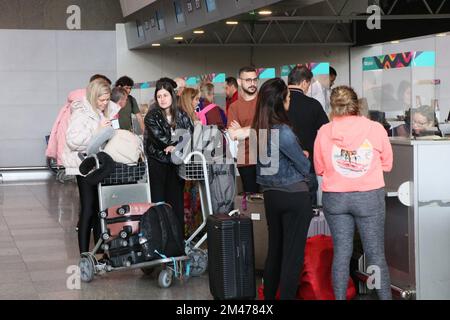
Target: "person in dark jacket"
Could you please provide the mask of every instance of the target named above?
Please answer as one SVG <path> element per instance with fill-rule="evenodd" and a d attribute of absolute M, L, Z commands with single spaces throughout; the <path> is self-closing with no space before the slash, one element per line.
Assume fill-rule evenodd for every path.
<path fill-rule="evenodd" d="M 323 125 L 329 122 L 328 118 L 319 101 L 304 94 L 309 89 L 313 75 L 311 71 L 305 66 L 293 68 L 288 77 L 288 84 L 290 92 L 290 105 L 288 114 L 290 122 L 293 126 L 294 131 L 303 147 L 309 154 L 309 159 L 311 163 L 311 168 L 309 176 L 309 186 L 313 205 L 317 205 L 317 197 L 318 183 L 313 163 L 314 142 L 318 131 Z"/>
<path fill-rule="evenodd" d="M 180 129 L 193 133 L 193 125 L 188 115 L 177 106 L 177 99 L 172 82 L 165 79 L 161 79 L 156 83 L 155 96 L 156 107 L 149 111 L 144 119 L 145 125 L 144 144 L 146 154 L 148 158 L 152 203 L 165 202 L 171 205 L 180 222 L 182 234 L 184 234 L 184 211 L 183 198 L 184 180 L 178 176 L 177 167 L 172 161 L 171 155 L 175 150 L 175 146 L 180 142 L 177 138 Z"/>
<path fill-rule="evenodd" d="M 257 176 L 257 182 L 264 191 L 264 203 L 268 228 L 268 241 L 269 245 L 264 272 L 264 297 L 268 300 L 274 300 L 278 287 L 280 291 L 280 299 L 295 299 L 298 286 L 298 280 L 303 267 L 304 253 L 308 229 L 313 215 L 309 190 L 306 180 L 310 172 L 310 162 L 305 155 L 296 136 L 290 127 L 287 112 L 289 108 L 289 89 L 280 77 L 266 81 L 262 86 L 258 94 L 256 112 L 252 127 L 257 132 L 260 148 L 267 145 L 267 153 L 260 149 L 256 168 Z M 261 159 L 261 154 L 267 154 L 268 159 Z M 266 143 L 261 141 L 267 137 Z"/>

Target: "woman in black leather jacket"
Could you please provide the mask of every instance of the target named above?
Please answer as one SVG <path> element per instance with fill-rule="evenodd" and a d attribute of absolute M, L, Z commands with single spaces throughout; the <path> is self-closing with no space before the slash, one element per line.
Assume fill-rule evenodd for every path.
<path fill-rule="evenodd" d="M 161 79 L 156 83 L 155 96 L 155 108 L 149 111 L 145 118 L 145 133 L 144 144 L 149 166 L 150 183 L 152 203 L 165 202 L 171 205 L 175 213 L 179 219 L 182 233 L 184 236 L 184 209 L 183 200 L 184 180 L 179 177 L 177 171 L 177 166 L 172 162 L 171 155 L 179 141 L 177 139 L 181 134 L 176 134 L 176 130 L 183 129 L 193 133 L 193 125 L 188 115 L 177 106 L 177 101 L 173 83 L 167 79 Z"/>

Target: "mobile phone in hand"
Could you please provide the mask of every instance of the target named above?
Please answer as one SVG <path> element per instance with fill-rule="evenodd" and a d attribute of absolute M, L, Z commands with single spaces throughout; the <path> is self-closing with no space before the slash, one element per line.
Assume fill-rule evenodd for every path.
<path fill-rule="evenodd" d="M 120 129 L 120 127 L 119 120 L 117 119 L 113 119 L 112 121 L 111 119 L 111 124 L 114 129 Z"/>

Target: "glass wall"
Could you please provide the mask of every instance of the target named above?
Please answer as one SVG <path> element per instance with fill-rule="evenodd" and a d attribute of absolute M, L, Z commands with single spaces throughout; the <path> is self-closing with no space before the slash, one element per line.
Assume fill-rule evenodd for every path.
<path fill-rule="evenodd" d="M 440 114 L 439 98 L 440 92 L 440 80 L 436 78 L 435 59 L 435 51 L 415 51 L 363 58 L 363 97 L 360 102 L 368 109 L 368 116 L 373 120 L 380 122 L 386 129 L 390 136 L 418 139 L 440 139 L 444 134 L 439 129 L 439 123 L 443 121 Z"/>

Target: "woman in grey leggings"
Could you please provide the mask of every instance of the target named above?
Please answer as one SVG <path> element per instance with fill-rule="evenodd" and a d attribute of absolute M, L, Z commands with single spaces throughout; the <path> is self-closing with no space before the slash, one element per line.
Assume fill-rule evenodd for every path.
<path fill-rule="evenodd" d="M 386 132 L 382 125 L 360 115 L 360 108 L 357 95 L 351 87 L 342 86 L 333 89 L 330 99 L 331 105 L 331 122 L 325 125 L 319 130 L 314 147 L 314 162 L 317 174 L 323 176 L 322 188 L 323 192 L 322 201 L 325 215 L 333 237 L 334 253 L 332 272 L 335 297 L 339 300 L 345 299 L 349 276 L 349 265 L 353 250 L 353 239 L 356 224 L 361 238 L 368 265 L 375 273 L 374 285 L 380 299 L 391 299 L 390 279 L 384 251 L 385 200 L 383 172 L 391 171 L 393 159 L 392 149 Z"/>

